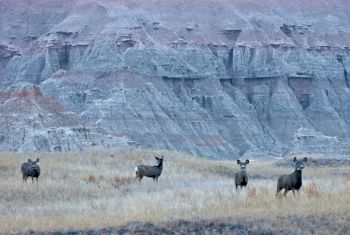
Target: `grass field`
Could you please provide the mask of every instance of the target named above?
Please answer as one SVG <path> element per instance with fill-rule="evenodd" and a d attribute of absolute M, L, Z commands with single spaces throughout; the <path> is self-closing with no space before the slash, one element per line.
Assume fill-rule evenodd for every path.
<path fill-rule="evenodd" d="M 123 225 L 129 221 L 143 221 L 155 223 L 177 219 L 193 220 L 208 219 L 228 219 L 234 221 L 251 221 L 249 226 L 258 228 L 254 221 L 266 221 L 277 230 L 289 229 L 297 233 L 328 234 L 328 228 L 320 218 L 325 218 L 332 223 L 329 227 L 333 233 L 338 234 L 349 232 L 350 210 L 350 167 L 306 167 L 303 172 L 303 185 L 300 195 L 295 197 L 290 191 L 286 199 L 275 199 L 276 184 L 278 175 L 291 173 L 294 169 L 273 166 L 271 162 L 261 161 L 251 161 L 247 169 L 250 177 L 247 189 L 235 192 L 233 175 L 240 168 L 234 161 L 209 161 L 173 152 L 163 151 L 121 150 L 91 149 L 83 152 L 52 154 L 37 153 L 29 155 L 22 154 L 0 153 L 0 234 L 21 233 L 29 230 L 40 231 L 50 231 L 68 228 L 76 228 L 81 229 Z M 141 183 L 134 183 L 134 169 L 137 164 L 147 164 L 152 166 L 155 162 L 154 155 L 164 155 L 164 168 L 158 184 L 149 178 L 144 178 Z M 20 165 L 29 158 L 40 158 L 41 173 L 38 186 L 30 180 L 25 184 L 22 180 Z M 320 223 L 319 231 L 315 231 L 315 223 L 311 226 L 313 230 L 307 230 L 307 220 L 304 226 L 296 226 L 294 217 L 311 218 Z"/>

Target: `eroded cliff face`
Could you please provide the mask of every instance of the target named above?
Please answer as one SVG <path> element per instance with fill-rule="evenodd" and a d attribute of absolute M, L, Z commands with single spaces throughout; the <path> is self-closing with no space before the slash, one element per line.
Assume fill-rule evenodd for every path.
<path fill-rule="evenodd" d="M 350 153 L 349 141 L 350 135 L 350 51 L 349 47 L 350 37 L 350 2 L 344 0 L 324 1 L 212 1 L 189 2 L 185 1 L 94 1 L 0 1 L 0 150 L 25 151 L 63 151 L 83 148 L 92 145 L 115 146 L 137 146 L 151 148 L 167 148 L 214 158 L 234 158 L 246 152 L 278 155 L 288 152 L 321 152 L 341 155 Z"/>

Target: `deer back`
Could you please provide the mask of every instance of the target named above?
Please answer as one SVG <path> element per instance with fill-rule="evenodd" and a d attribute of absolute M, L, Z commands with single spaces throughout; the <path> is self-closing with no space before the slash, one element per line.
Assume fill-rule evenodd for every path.
<path fill-rule="evenodd" d="M 155 176 L 160 176 L 162 171 L 162 167 L 154 166 L 140 165 L 138 166 L 137 167 L 139 176 L 140 175 L 146 176 L 150 177 Z"/>

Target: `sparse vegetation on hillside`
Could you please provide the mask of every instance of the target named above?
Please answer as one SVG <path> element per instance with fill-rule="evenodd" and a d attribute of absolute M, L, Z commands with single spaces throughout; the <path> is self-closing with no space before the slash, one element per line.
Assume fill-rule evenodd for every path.
<path fill-rule="evenodd" d="M 131 221 L 139 221 L 155 223 L 170 221 L 174 219 L 194 220 L 209 219 L 222 219 L 244 224 L 253 230 L 258 230 L 260 226 L 267 226 L 266 230 L 279 231 L 292 231 L 296 233 L 328 233 L 324 218 L 331 223 L 328 230 L 337 233 L 344 233 L 349 230 L 350 210 L 350 167 L 306 167 L 303 172 L 303 185 L 300 196 L 294 197 L 289 193 L 286 199 L 275 199 L 276 183 L 279 175 L 292 173 L 293 167 L 274 167 L 271 162 L 251 161 L 248 169 L 249 183 L 246 189 L 236 193 L 234 183 L 234 173 L 239 170 L 235 161 L 208 161 L 172 152 L 158 151 L 90 149 L 82 152 L 54 154 L 37 153 L 28 155 L 5 153 L 0 153 L 0 233 L 4 234 L 25 232 L 29 230 L 40 231 L 51 231 L 66 228 L 74 228 L 81 229 L 106 227 L 123 225 Z M 158 183 L 148 178 L 134 184 L 135 166 L 139 164 L 155 165 L 154 155 L 164 155 L 164 169 Z M 40 158 L 41 174 L 38 186 L 30 181 L 23 183 L 20 165 L 29 158 Z M 301 218 L 302 224 L 294 218 Z"/>

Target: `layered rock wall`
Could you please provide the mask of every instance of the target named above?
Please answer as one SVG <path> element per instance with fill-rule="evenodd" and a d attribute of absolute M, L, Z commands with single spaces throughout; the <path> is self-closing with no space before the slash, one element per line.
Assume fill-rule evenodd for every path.
<path fill-rule="evenodd" d="M 246 152 L 251 152 L 278 155 L 293 151 L 327 152 L 331 154 L 349 154 L 350 122 L 350 51 L 349 2 L 340 0 L 326 1 L 205 1 L 192 2 L 184 1 L 127 1 L 52 1 L 1 1 L 0 7 L 0 88 L 2 93 L 0 105 L 0 146 L 2 150 L 25 151 L 62 151 L 82 148 L 92 145 L 117 146 L 137 146 L 149 148 L 172 149 L 214 158 L 235 158 Z M 315 135 L 315 141 L 300 141 L 303 132 Z M 36 92 L 24 95 L 17 95 L 29 90 Z M 332 138 L 337 141 L 322 141 Z"/>

